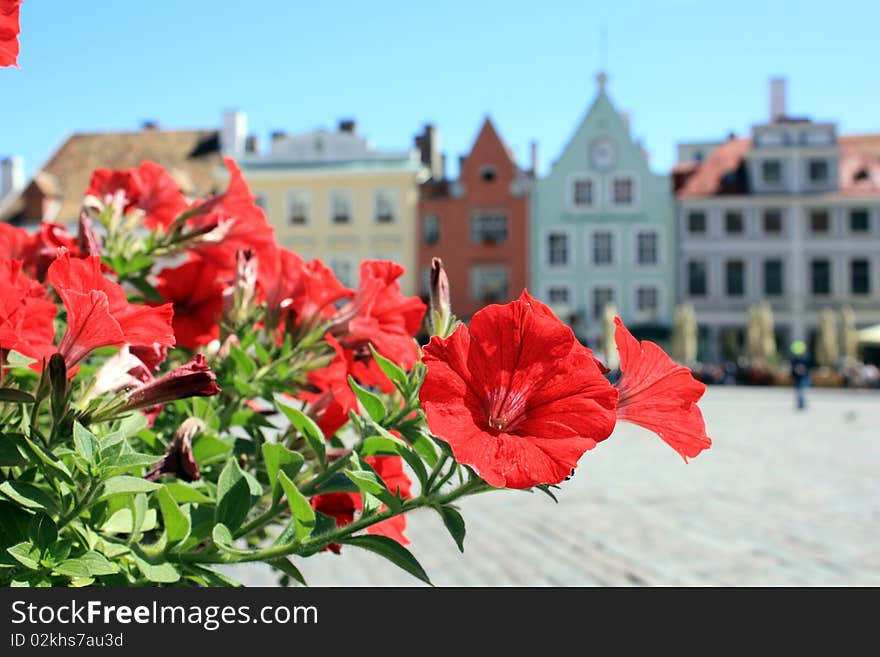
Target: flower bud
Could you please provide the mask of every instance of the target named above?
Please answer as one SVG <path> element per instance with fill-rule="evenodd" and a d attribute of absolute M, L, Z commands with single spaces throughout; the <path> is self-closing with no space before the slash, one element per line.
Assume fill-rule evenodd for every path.
<path fill-rule="evenodd" d="M 216 385 L 216 376 L 208 365 L 204 355 L 199 353 L 194 356 L 188 363 L 175 369 L 162 377 L 154 380 L 136 389 L 130 393 L 122 409 L 124 411 L 148 407 L 180 399 L 196 396 L 211 396 L 220 392 L 220 388 Z"/>
<path fill-rule="evenodd" d="M 433 257 L 430 275 L 430 300 L 429 321 L 432 335 L 437 335 L 441 337 L 448 337 L 457 320 L 452 313 L 449 281 L 442 260 L 437 257 Z"/>
<path fill-rule="evenodd" d="M 87 211 L 83 210 L 80 214 L 78 236 L 78 246 L 82 257 L 102 254 L 102 246 L 101 239 L 95 229 L 93 220 Z"/>
<path fill-rule="evenodd" d="M 164 474 L 171 474 L 182 480 L 190 482 L 200 479 L 199 464 L 195 461 L 192 449 L 192 439 L 205 428 L 204 422 L 197 418 L 189 418 L 183 422 L 175 433 L 165 452 L 163 459 L 144 476 L 149 480 L 155 480 Z"/>

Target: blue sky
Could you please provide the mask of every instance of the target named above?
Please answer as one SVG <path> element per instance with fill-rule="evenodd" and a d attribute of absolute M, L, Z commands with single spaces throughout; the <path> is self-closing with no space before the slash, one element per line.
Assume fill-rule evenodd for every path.
<path fill-rule="evenodd" d="M 510 2 L 484 1 L 414 2 L 410 1 L 324 2 L 293 0 L 178 0 L 74 2 L 23 0 L 20 69 L 0 69 L 0 155 L 22 153 L 28 173 L 41 164 L 70 132 L 133 129 L 149 118 L 168 128 L 216 127 L 225 108 L 245 109 L 251 128 L 265 144 L 272 130 L 300 131 L 336 125 L 338 118 L 355 117 L 361 131 L 381 147 L 406 148 L 426 121 L 438 124 L 451 175 L 457 171 L 457 157 L 468 149 L 485 114 L 490 114 L 523 165 L 528 163 L 530 141 L 538 141 L 542 173 L 559 154 L 595 95 L 595 73 L 604 65 L 610 76 L 609 91 L 618 108 L 632 112 L 633 133 L 644 140 L 655 170 L 669 169 L 677 141 L 724 137 L 730 130 L 741 134 L 767 114 L 767 79 L 778 74 L 788 77 L 789 113 L 838 121 L 843 132 L 880 132 L 880 69 L 877 45 L 880 3 L 875 0 L 823 2 L 809 0 L 791 1 L 638 0 Z M 604 57 L 599 42 L 603 29 L 607 35 Z"/>

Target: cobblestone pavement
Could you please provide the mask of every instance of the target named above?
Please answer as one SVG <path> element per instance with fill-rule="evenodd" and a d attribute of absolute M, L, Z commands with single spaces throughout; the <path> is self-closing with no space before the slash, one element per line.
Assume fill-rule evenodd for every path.
<path fill-rule="evenodd" d="M 746 586 L 880 586 L 880 392 L 811 389 L 807 411 L 795 412 L 791 389 L 710 387 L 702 405 L 715 446 L 687 464 L 655 436 L 635 426 L 620 426 L 612 437 L 582 458 L 576 476 L 559 491 L 559 505 L 541 493 L 498 492 L 466 499 L 460 504 L 467 524 L 465 554 L 460 554 L 436 513 L 424 509 L 409 515 L 410 547 L 437 586 L 591 586 L 595 585 Z M 340 556 L 325 552 L 297 563 L 312 586 L 384 586 L 423 584 L 375 555 L 346 546 Z M 274 576 L 256 565 L 235 573 L 252 585 L 274 585 Z"/>

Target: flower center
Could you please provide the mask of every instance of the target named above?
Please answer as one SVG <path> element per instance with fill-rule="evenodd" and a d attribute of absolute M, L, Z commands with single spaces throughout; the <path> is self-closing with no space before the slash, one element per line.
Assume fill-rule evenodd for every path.
<path fill-rule="evenodd" d="M 484 403 L 484 408 L 489 428 L 495 431 L 513 432 L 525 419 L 526 397 L 522 393 L 504 388 L 498 388 L 489 393 Z"/>

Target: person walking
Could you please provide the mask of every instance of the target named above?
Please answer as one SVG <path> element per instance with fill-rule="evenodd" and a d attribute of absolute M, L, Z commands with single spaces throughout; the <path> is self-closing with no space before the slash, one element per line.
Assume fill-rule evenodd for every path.
<path fill-rule="evenodd" d="M 790 346 L 791 357 L 790 361 L 791 375 L 794 383 L 796 396 L 796 409 L 801 410 L 806 409 L 806 390 L 809 386 L 811 382 L 810 377 L 810 359 L 807 353 L 806 344 L 801 341 L 794 341 Z"/>

